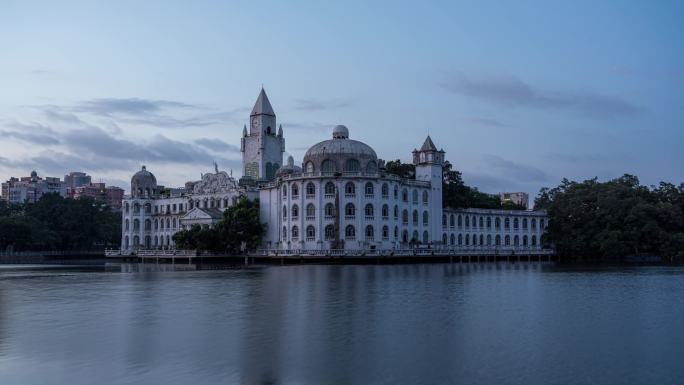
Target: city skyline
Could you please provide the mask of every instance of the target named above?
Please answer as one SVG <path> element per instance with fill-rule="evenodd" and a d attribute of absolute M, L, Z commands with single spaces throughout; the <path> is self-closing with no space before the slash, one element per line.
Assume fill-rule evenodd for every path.
<path fill-rule="evenodd" d="M 0 5 L 0 41 L 4 48 L 0 68 L 6 86 L 0 90 L 0 179 L 26 175 L 35 168 L 41 175 L 60 176 L 70 171 L 84 171 L 128 190 L 130 178 L 144 163 L 165 186 L 179 186 L 213 169 L 213 162 L 241 176 L 239 144 L 243 125 L 249 123 L 249 111 L 263 83 L 285 132 L 286 150 L 299 164 L 307 147 L 326 138 L 335 124 L 346 124 L 357 138 L 375 147 L 382 159 L 410 161 L 410 149 L 419 147 L 428 132 L 467 183 L 487 192 L 526 191 L 533 199 L 540 187 L 557 185 L 561 179 L 612 178 L 629 172 L 640 177 L 643 183 L 682 182 L 682 114 L 684 73 L 683 50 L 676 38 L 682 34 L 681 5 L 622 3 L 521 3 L 514 5 L 433 4 L 428 7 L 363 3 L 323 6 L 305 2 L 294 5 L 271 3 L 224 5 L 204 2 L 189 7 L 174 3 L 65 4 L 10 2 Z"/>

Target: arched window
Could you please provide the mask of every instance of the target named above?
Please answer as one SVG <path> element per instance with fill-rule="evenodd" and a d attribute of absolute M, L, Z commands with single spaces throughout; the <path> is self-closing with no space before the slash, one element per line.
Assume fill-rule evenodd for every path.
<path fill-rule="evenodd" d="M 481 215 L 479 218 L 479 227 L 482 228 L 484 227 L 484 219 Z"/>
<path fill-rule="evenodd" d="M 455 245 L 455 235 L 452 233 L 450 236 L 450 244 L 451 246 Z"/>
<path fill-rule="evenodd" d="M 472 242 L 473 246 L 477 246 L 478 242 L 476 233 L 475 235 L 474 233 L 472 237 Z"/>
<path fill-rule="evenodd" d="M 140 244 L 139 238 L 140 237 L 136 235 L 136 236 L 133 237 L 133 246 L 136 248 L 138 248 Z"/>
<path fill-rule="evenodd" d="M 306 206 L 306 218 L 307 220 L 311 220 L 315 219 L 316 215 L 316 209 L 314 204 L 310 203 Z"/>
<path fill-rule="evenodd" d="M 161 219 L 160 222 L 160 227 L 162 230 L 166 227 L 164 226 L 165 222 L 164 219 Z"/>
<path fill-rule="evenodd" d="M 537 244 L 537 240 L 536 235 L 532 235 L 531 240 L 531 244 L 532 246 L 536 246 Z"/>
<path fill-rule="evenodd" d="M 288 227 L 284 226 L 282 228 L 282 239 L 285 240 L 287 239 L 287 228 Z"/>
<path fill-rule="evenodd" d="M 491 242 L 492 240 L 491 235 L 487 235 L 487 244 L 486 242 L 487 246 L 491 246 Z"/>
<path fill-rule="evenodd" d="M 373 196 L 373 183 L 369 182 L 366 184 L 365 192 L 366 190 L 366 198 L 372 198 Z"/>
<path fill-rule="evenodd" d="M 470 235 L 468 234 L 466 234 L 465 239 L 465 244 L 467 247 L 470 243 Z"/>
<path fill-rule="evenodd" d="M 514 237 L 514 246 L 519 246 L 519 237 L 520 236 L 516 235 Z"/>
<path fill-rule="evenodd" d="M 313 162 L 309 161 L 306 164 L 305 169 L 306 173 L 313 173 L 314 171 L 314 166 Z"/>
<path fill-rule="evenodd" d="M 479 243 L 481 247 L 483 245 L 484 237 L 481 233 L 479 236 Z"/>
<path fill-rule="evenodd" d="M 533 218 L 531 220 L 531 229 L 536 230 L 536 220 L 537 219 Z"/>
<path fill-rule="evenodd" d="M 501 222 L 499 217 L 496 217 L 495 220 L 495 227 L 496 229 L 500 229 L 501 225 Z"/>
<path fill-rule="evenodd" d="M 130 224 L 129 219 L 126 219 L 125 222 L 125 226 L 124 226 L 126 231 L 128 231 L 130 227 Z"/>
<path fill-rule="evenodd" d="M 423 191 L 422 196 L 423 204 L 426 205 L 429 203 L 429 195 L 427 191 Z"/>
<path fill-rule="evenodd" d="M 375 161 L 370 161 L 367 165 L 366 169 L 366 173 L 372 175 L 377 173 L 377 165 Z"/>
<path fill-rule="evenodd" d="M 293 183 L 291 187 L 292 197 L 294 198 L 298 197 L 299 193 L 298 185 L 297 183 Z"/>
<path fill-rule="evenodd" d="M 283 220 L 284 219 L 288 218 L 287 217 L 287 207 L 288 206 L 284 205 L 282 211 Z M 163 228 L 163 225 L 162 226 Z"/>
<path fill-rule="evenodd" d="M 458 237 L 458 244 L 460 247 L 463 243 L 463 238 L 462 234 L 459 234 Z"/>
<path fill-rule="evenodd" d="M 405 208 L 402 213 L 402 223 L 406 225 L 407 223 L 408 225 L 408 212 Z"/>
<path fill-rule="evenodd" d="M 150 203 L 146 203 L 144 206 L 144 212 L 147 213 L 151 213 L 151 205 Z"/>
<path fill-rule="evenodd" d="M 348 182 L 345 186 L 345 192 L 346 196 L 350 196 L 350 197 L 355 195 L 355 184 L 352 182 Z"/>
<path fill-rule="evenodd" d="M 429 216 L 427 211 L 424 211 L 423 214 L 423 224 L 424 226 L 428 226 L 429 222 Z"/>
<path fill-rule="evenodd" d="M 394 199 L 398 199 L 398 186 L 395 185 L 394 187 L 394 191 L 393 193 Z"/>
<path fill-rule="evenodd" d="M 306 186 L 306 197 L 309 198 L 313 198 L 315 195 L 315 190 L 316 192 L 315 186 L 313 183 L 309 182 Z"/>
<path fill-rule="evenodd" d="M 382 238 L 384 239 L 388 239 L 389 237 L 389 227 L 385 225 L 382 229 Z"/>
<path fill-rule="evenodd" d="M 395 220 L 398 220 L 399 216 L 399 210 L 397 205 L 394 205 L 393 214 Z"/>
<path fill-rule="evenodd" d="M 504 227 L 505 229 L 509 229 L 510 227 L 510 220 L 509 218 L 505 218 L 504 221 Z"/>
<path fill-rule="evenodd" d="M 348 219 L 353 219 L 355 215 L 355 207 L 353 203 L 347 203 L 345 207 L 345 217 Z"/>
<path fill-rule="evenodd" d="M 360 171 L 360 167 L 359 162 L 357 159 L 347 159 L 344 166 L 344 171 L 347 172 L 351 172 L 355 173 Z"/>
<path fill-rule="evenodd" d="M 324 214 L 327 220 L 328 219 L 333 218 L 335 215 L 335 208 L 333 204 L 331 203 L 327 203 L 325 206 L 325 214 Z"/>
<path fill-rule="evenodd" d="M 449 218 L 449 224 L 452 229 L 455 225 L 455 217 L 452 213 Z"/>
<path fill-rule="evenodd" d="M 413 232 L 411 241 L 415 243 L 416 243 L 420 242 L 419 235 L 417 230 L 414 230 Z"/>
<path fill-rule="evenodd" d="M 159 240 L 158 236 L 155 235 L 154 240 L 154 246 L 158 246 L 159 244 Z"/>
<path fill-rule="evenodd" d="M 125 210 L 125 214 L 126 212 L 128 215 L 129 211 L 129 204 L 127 201 L 124 206 Z"/>
<path fill-rule="evenodd" d="M 167 229 L 171 228 L 170 221 L 170 220 L 168 217 L 166 220 L 166 225 Z"/>
<path fill-rule="evenodd" d="M 299 214 L 298 206 L 297 204 L 293 204 L 291 209 L 292 211 L 292 215 L 291 215 L 293 220 L 295 220 L 298 218 Z"/>
<path fill-rule="evenodd" d="M 446 233 L 443 233 L 442 240 L 442 244 L 446 245 L 448 242 L 448 237 Z"/>
<path fill-rule="evenodd" d="M 366 219 L 373 219 L 374 215 L 374 210 L 373 205 L 369 203 L 365 207 L 365 211 L 364 209 Z"/>
<path fill-rule="evenodd" d="M 470 227 L 470 218 L 471 217 L 467 216 L 465 218 L 465 227 L 468 228 Z"/>
<path fill-rule="evenodd" d="M 135 218 L 133 222 L 133 229 L 134 231 L 138 231 L 140 228 L 140 223 L 139 219 Z"/>
<path fill-rule="evenodd" d="M 448 215 L 444 214 L 442 216 L 442 225 L 445 229 L 447 227 L 448 219 L 447 221 L 447 216 Z"/>
<path fill-rule="evenodd" d="M 331 182 L 327 182 L 325 185 L 325 195 L 328 196 L 333 196 L 335 193 L 335 185 Z"/>
<path fill-rule="evenodd" d="M 381 189 L 381 193 L 383 198 L 388 198 L 389 194 L 389 188 L 387 183 L 383 183 Z"/>
<path fill-rule="evenodd" d="M 416 226 L 419 224 L 419 215 L 417 210 L 413 210 L 412 217 L 413 221 L 413 225 Z"/>
<path fill-rule="evenodd" d="M 146 219 L 145 222 L 145 231 L 150 231 L 151 229 L 151 221 L 150 219 Z"/>
<path fill-rule="evenodd" d="M 511 236 L 507 235 L 505 237 L 505 246 L 509 246 L 510 244 L 510 237 Z"/>
<path fill-rule="evenodd" d="M 395 240 L 398 239 L 398 226 L 395 226 L 394 229 L 394 238 Z"/>
<path fill-rule="evenodd" d="M 495 245 L 498 246 L 502 245 L 501 244 L 501 237 L 500 235 L 496 235 L 495 241 Z"/>
<path fill-rule="evenodd" d="M 514 229 L 518 229 L 519 227 L 519 222 L 518 218 L 514 218 L 513 223 L 513 225 Z"/>
<path fill-rule="evenodd" d="M 459 229 L 461 226 L 462 228 L 462 216 L 459 214 L 457 220 Z"/>
<path fill-rule="evenodd" d="M 527 229 L 528 227 L 528 222 L 527 218 L 523 218 L 522 223 L 522 227 L 523 229 Z"/>
<path fill-rule="evenodd" d="M 347 225 L 345 229 L 345 239 L 353 240 L 355 237 L 355 229 L 353 225 Z"/>
<path fill-rule="evenodd" d="M 486 222 L 487 224 L 487 228 L 491 228 L 491 217 L 487 217 Z"/>
<path fill-rule="evenodd" d="M 332 160 L 328 159 L 326 159 L 322 162 L 321 166 L 322 172 L 328 174 L 333 173 L 336 171 L 335 164 Z"/>
<path fill-rule="evenodd" d="M 135 204 L 134 202 L 133 208 L 133 212 L 134 214 L 138 214 L 140 211 L 140 205 L 136 202 Z"/>
<path fill-rule="evenodd" d="M 325 228 L 324 237 L 325 235 L 325 240 L 333 240 L 335 237 L 335 229 L 333 225 L 327 225 Z"/>
<path fill-rule="evenodd" d="M 298 225 L 297 227 L 296 225 L 292 227 L 291 232 L 291 237 L 294 241 L 295 240 L 299 238 L 299 232 Z"/>
<path fill-rule="evenodd" d="M 422 239 L 423 244 L 428 244 L 429 242 L 429 236 L 428 231 L 424 231 L 423 234 L 423 241 Z"/>
<path fill-rule="evenodd" d="M 407 230 L 403 230 L 402 233 L 402 242 L 407 243 L 409 241 L 408 238 L 408 232 Z"/>
<path fill-rule="evenodd" d="M 407 189 L 403 189 L 402 192 L 402 201 L 404 202 L 408 202 L 408 191 Z"/>
<path fill-rule="evenodd" d="M 159 223 L 158 219 L 155 219 L 154 222 L 154 229 L 157 230 L 159 229 Z"/>
<path fill-rule="evenodd" d="M 522 240 L 522 245 L 524 246 L 528 246 L 528 239 L 527 235 L 523 235 Z"/>
<path fill-rule="evenodd" d="M 369 226 L 366 226 L 365 234 L 366 240 L 374 240 L 374 229 L 372 225 L 367 225 Z"/>
<path fill-rule="evenodd" d="M 544 219 L 540 219 L 539 222 L 539 226 L 540 230 L 543 230 L 545 228 L 545 224 Z"/>
<path fill-rule="evenodd" d="M 419 203 L 418 198 L 418 192 L 417 190 L 413 190 L 412 193 L 412 198 L 413 204 L 417 204 Z"/>
<path fill-rule="evenodd" d="M 382 209 L 381 214 L 383 219 L 387 219 L 389 216 L 389 208 L 387 204 L 384 204 L 382 207 Z"/>
<path fill-rule="evenodd" d="M 314 241 L 315 239 L 315 227 L 311 225 L 308 225 L 306 229 L 306 240 L 309 241 Z"/>

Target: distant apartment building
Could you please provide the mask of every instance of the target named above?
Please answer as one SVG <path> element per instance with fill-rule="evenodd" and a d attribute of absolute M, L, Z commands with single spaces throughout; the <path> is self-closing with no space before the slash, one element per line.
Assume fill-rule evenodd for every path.
<path fill-rule="evenodd" d="M 74 199 L 79 199 L 85 197 L 91 198 L 98 201 L 106 203 L 113 210 L 120 211 L 124 192 L 124 190 L 115 186 L 108 186 L 104 183 L 90 183 L 73 188 L 70 195 Z"/>
<path fill-rule="evenodd" d="M 503 192 L 499 194 L 499 196 L 502 203 L 509 202 L 524 206 L 527 210 L 529 202 L 529 197 L 527 193 L 523 192 Z"/>
<path fill-rule="evenodd" d="M 83 172 L 71 172 L 64 176 L 64 182 L 68 190 L 69 189 L 73 189 L 82 186 L 87 185 L 92 183 L 91 176 L 90 176 Z"/>
<path fill-rule="evenodd" d="M 52 193 L 56 193 L 64 197 L 67 197 L 67 189 L 65 183 L 57 177 L 47 177 L 43 178 L 38 176 L 37 172 L 33 170 L 29 177 L 24 177 L 18 178 L 12 177 L 2 184 L 2 199 L 12 203 L 34 203 L 40 199 L 44 194 Z"/>

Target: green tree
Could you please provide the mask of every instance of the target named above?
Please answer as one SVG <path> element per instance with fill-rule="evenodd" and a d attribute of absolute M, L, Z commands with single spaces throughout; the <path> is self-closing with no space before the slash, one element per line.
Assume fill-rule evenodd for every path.
<path fill-rule="evenodd" d="M 242 196 L 235 204 L 224 211 L 221 221 L 216 225 L 216 229 L 222 242 L 225 251 L 235 254 L 241 252 L 241 247 L 243 240 L 247 249 L 254 249 L 258 247 L 266 229 L 265 224 L 260 223 L 259 206 L 259 200 L 251 201 Z"/>

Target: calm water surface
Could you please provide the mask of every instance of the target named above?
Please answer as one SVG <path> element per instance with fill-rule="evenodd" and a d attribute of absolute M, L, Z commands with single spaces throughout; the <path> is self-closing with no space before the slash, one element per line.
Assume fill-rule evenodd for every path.
<path fill-rule="evenodd" d="M 585 269 L 518 264 L 431 265 L 258 267 L 236 270 L 121 273 L 90 269 L 0 266 L 0 384 L 363 384 L 684 384 L 684 267 L 629 267 Z"/>

